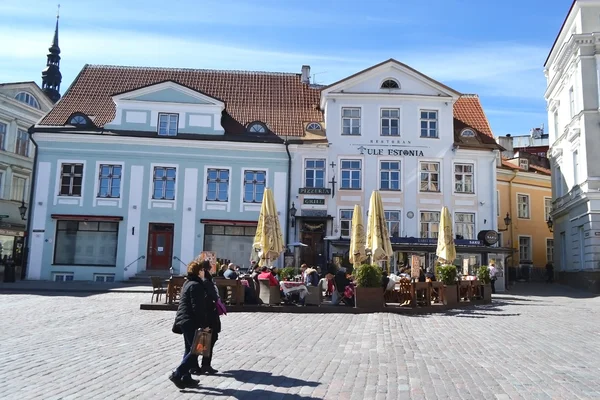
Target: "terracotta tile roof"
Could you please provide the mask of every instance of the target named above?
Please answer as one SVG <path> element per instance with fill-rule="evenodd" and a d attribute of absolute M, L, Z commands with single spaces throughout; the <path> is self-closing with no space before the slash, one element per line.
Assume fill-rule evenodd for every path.
<path fill-rule="evenodd" d="M 493 138 L 494 137 L 490 126 L 486 116 L 480 103 L 479 98 L 476 94 L 464 94 L 459 97 L 459 99 L 455 102 L 453 111 L 454 117 L 469 126 L 476 129 L 482 133 Z"/>
<path fill-rule="evenodd" d="M 502 162 L 502 166 L 504 167 L 512 170 L 516 170 L 524 172 L 539 173 L 545 175 L 551 175 L 551 170 L 541 166 L 529 163 L 528 170 L 527 170 L 510 162 L 509 159 L 503 157 Z"/>
<path fill-rule="evenodd" d="M 258 120 L 266 123 L 270 130 L 279 135 L 303 136 L 304 131 L 303 122 L 323 121 L 323 115 L 318 109 L 320 90 L 301 83 L 300 74 L 241 71 L 133 67 L 93 65 L 86 65 L 65 94 L 50 113 L 41 121 L 39 125 L 64 125 L 71 113 L 80 112 L 94 117 L 94 123 L 101 128 L 115 117 L 115 106 L 111 98 L 112 95 L 170 80 L 224 101 L 226 105 L 226 111 L 234 121 L 228 125 L 235 130 L 243 129 L 247 123 Z"/>
<path fill-rule="evenodd" d="M 543 174 L 551 175 L 551 170 L 544 167 L 539 166 L 530 164 L 529 167 L 530 170 L 534 170 L 538 172 L 545 173 Z"/>

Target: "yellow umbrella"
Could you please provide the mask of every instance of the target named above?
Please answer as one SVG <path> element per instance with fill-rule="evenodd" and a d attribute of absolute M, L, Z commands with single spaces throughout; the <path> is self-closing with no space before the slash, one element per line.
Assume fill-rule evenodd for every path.
<path fill-rule="evenodd" d="M 443 262 L 450 264 L 456 259 L 456 251 L 454 241 L 452 223 L 452 219 L 448 209 L 445 205 L 441 211 L 441 217 L 438 232 L 438 240 L 436 254 Z"/>
<path fill-rule="evenodd" d="M 349 261 L 354 265 L 362 263 L 367 258 L 365 246 L 366 240 L 361 206 L 356 204 L 353 213 L 351 231 L 351 238 L 349 254 Z"/>
<path fill-rule="evenodd" d="M 264 192 L 257 228 L 253 244 L 253 252 L 256 248 L 262 265 L 276 259 L 285 251 L 285 247 L 278 214 L 276 209 L 272 189 L 266 188 Z"/>
<path fill-rule="evenodd" d="M 372 262 L 387 261 L 393 254 L 393 252 L 389 233 L 387 227 L 383 205 L 379 191 L 373 191 L 370 201 L 367 230 L 367 240 L 366 244 L 367 250 L 371 252 L 371 256 Z"/>

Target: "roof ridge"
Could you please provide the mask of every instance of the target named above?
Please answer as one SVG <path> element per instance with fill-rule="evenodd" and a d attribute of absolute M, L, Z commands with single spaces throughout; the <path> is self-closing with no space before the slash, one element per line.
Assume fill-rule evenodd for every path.
<path fill-rule="evenodd" d="M 195 72 L 223 73 L 256 75 L 297 76 L 301 75 L 301 73 L 270 71 L 237 70 L 217 69 L 187 68 L 177 67 L 159 67 L 137 66 L 116 65 L 102 64 L 88 64 L 87 67 L 91 69 L 119 69 L 143 71 L 145 70 L 152 71 L 172 71 Z"/>
<path fill-rule="evenodd" d="M 478 98 L 479 98 L 479 95 L 478 94 L 468 93 L 461 93 L 460 97 Z"/>

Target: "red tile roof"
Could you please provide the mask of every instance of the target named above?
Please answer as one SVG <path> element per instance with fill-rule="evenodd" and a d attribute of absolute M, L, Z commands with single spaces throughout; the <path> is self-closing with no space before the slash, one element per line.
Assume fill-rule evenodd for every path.
<path fill-rule="evenodd" d="M 476 129 L 482 133 L 493 138 L 493 134 L 486 116 L 480 103 L 479 98 L 476 94 L 464 94 L 455 102 L 453 111 L 454 113 L 454 117 L 469 126 Z"/>

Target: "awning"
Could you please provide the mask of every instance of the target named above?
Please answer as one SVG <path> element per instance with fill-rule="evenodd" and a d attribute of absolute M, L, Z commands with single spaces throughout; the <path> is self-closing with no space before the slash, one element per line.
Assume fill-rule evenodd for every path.
<path fill-rule="evenodd" d="M 124 217 L 120 216 L 109 216 L 87 215 L 77 215 L 55 214 L 51 214 L 51 219 L 62 220 L 78 221 L 107 222 L 122 221 Z"/>
<path fill-rule="evenodd" d="M 257 221 L 252 221 L 230 220 L 223 220 L 205 219 L 201 219 L 200 222 L 207 225 L 234 226 L 243 226 L 256 227 L 257 225 Z"/>

